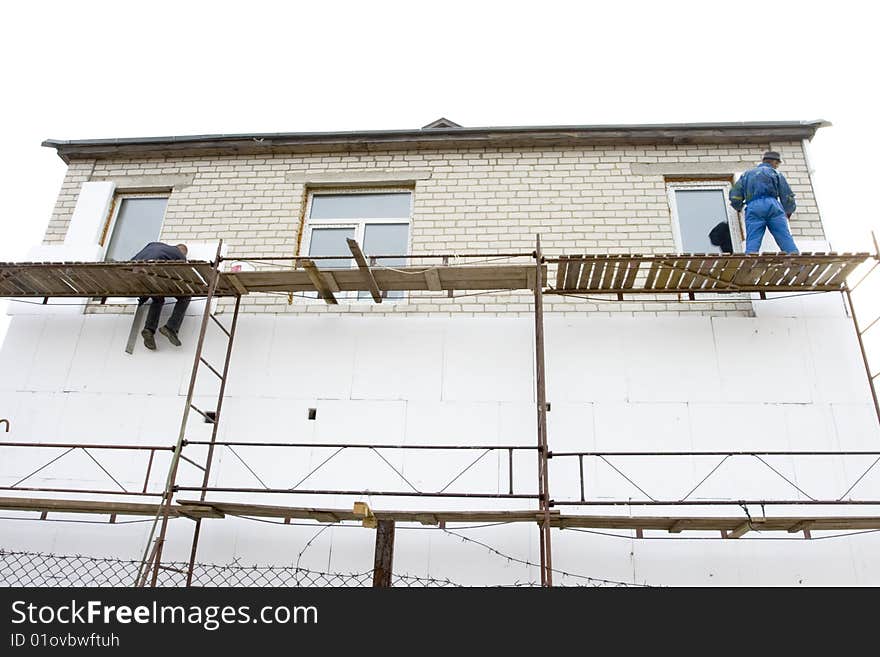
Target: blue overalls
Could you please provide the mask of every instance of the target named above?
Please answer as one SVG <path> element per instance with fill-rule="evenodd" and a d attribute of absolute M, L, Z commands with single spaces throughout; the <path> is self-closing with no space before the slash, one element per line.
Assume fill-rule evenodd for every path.
<path fill-rule="evenodd" d="M 729 194 L 730 205 L 739 212 L 745 203 L 746 244 L 745 253 L 758 253 L 765 231 L 769 229 L 781 251 L 788 253 L 799 253 L 789 229 L 787 217 L 795 211 L 796 205 L 793 193 L 784 176 L 768 163 L 761 164 L 745 172 L 734 185 Z"/>

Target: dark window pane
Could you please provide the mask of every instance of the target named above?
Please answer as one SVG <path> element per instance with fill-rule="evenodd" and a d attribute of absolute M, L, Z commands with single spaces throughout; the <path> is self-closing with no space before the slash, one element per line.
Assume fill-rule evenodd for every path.
<path fill-rule="evenodd" d="M 106 253 L 105 259 L 109 261 L 123 261 L 131 258 L 147 244 L 158 240 L 162 225 L 168 198 L 123 198 L 121 202 L 117 217 Z"/>
<path fill-rule="evenodd" d="M 309 256 L 340 256 L 351 252 L 345 239 L 355 237 L 355 228 L 316 228 L 312 228 L 309 250 Z M 352 258 L 337 258 L 336 259 L 320 260 L 314 261 L 319 268 L 330 269 L 350 268 L 353 264 Z"/>
<path fill-rule="evenodd" d="M 315 194 L 312 199 L 310 218 L 315 219 L 358 219 L 381 218 L 406 218 L 410 217 L 411 194 L 408 192 L 398 193 L 331 194 Z"/>
<path fill-rule="evenodd" d="M 710 232 L 719 222 L 728 221 L 725 199 L 724 190 L 675 190 L 675 198 L 682 243 L 681 247 L 683 253 L 720 253 L 720 248 L 712 244 L 709 237 Z"/>

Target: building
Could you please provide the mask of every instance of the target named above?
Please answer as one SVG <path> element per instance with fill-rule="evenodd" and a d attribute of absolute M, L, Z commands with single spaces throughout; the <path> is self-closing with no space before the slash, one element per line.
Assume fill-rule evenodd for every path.
<path fill-rule="evenodd" d="M 725 292 L 620 293 L 629 269 L 594 271 L 615 293 L 543 294 L 550 497 L 554 513 L 641 519 L 639 528 L 622 528 L 623 520 L 551 529 L 554 584 L 723 585 L 878 584 L 877 534 L 838 535 L 880 528 L 875 501 L 880 499 L 880 428 L 858 341 L 842 294 Z M 669 125 L 467 128 L 443 119 L 417 130 L 236 135 L 47 142 L 69 166 L 43 243 L 27 259 L 52 263 L 126 260 L 147 241 L 185 242 L 191 259 L 211 261 L 222 238 L 223 272 L 289 271 L 292 256 L 309 256 L 324 270 L 354 267 L 346 241 L 353 238 L 368 256 L 438 255 L 449 268 L 473 264 L 535 267 L 536 234 L 548 259 L 546 288 L 574 289 L 559 271 L 561 255 L 620 256 L 718 252 L 706 235 L 719 221 L 728 221 L 734 246 L 742 243 L 742 225 L 725 201 L 730 183 L 769 149 L 780 151 L 799 206 L 790 226 L 802 252 L 831 252 L 813 192 L 806 148 L 822 121 Z M 534 521 L 454 525 L 435 513 L 527 510 L 537 508 L 535 297 L 526 284 L 499 284 L 502 289 L 446 290 L 423 258 L 373 258 L 369 265 L 425 287 L 389 292 L 377 304 L 367 288 L 347 293 L 340 274 L 324 277 L 325 294 L 275 291 L 242 295 L 221 421 L 188 422 L 174 499 L 198 501 L 211 438 L 232 443 L 270 442 L 274 446 L 222 445 L 212 455 L 208 501 L 327 509 L 367 502 L 373 511 L 409 511 L 422 517 L 397 522 L 393 571 L 419 582 L 506 585 L 541 581 L 539 529 Z M 156 502 L 137 493 L 162 489 L 185 405 L 204 303 L 192 303 L 177 349 L 159 337 L 159 350 L 126 352 L 135 299 L 55 299 L 17 304 L 0 357 L 0 415 L 10 420 L 6 442 L 162 446 L 164 451 L 10 447 L 1 472 L 9 496 L 38 498 L 31 512 L 8 502 L 4 550 L 140 560 L 151 536 L 149 518 L 48 511 L 44 498 L 114 500 L 107 486 L 131 500 Z M 200 520 L 199 564 L 268 564 L 329 574 L 371 572 L 376 534 L 350 522 L 321 526 L 341 516 L 239 518 L 227 509 L 226 518 Z M 194 522 L 183 515 L 169 519 L 163 560 L 184 564 L 190 559 Z M 197 380 L 192 404 L 203 414 L 215 408 L 217 382 L 208 375 Z M 225 335 L 208 331 L 204 356 L 219 370 L 224 361 Z M 678 270 L 677 278 L 696 290 L 718 259 Z M 841 260 L 832 281 L 839 288 L 861 258 Z M 234 303 L 223 296 L 214 308 L 228 330 Z M 711 517 L 740 519 L 725 529 L 707 529 Z M 779 518 L 796 518 L 779 534 L 767 529 Z M 434 497 L 406 497 L 412 490 L 444 493 Z M 413 449 L 433 445 L 487 449 Z"/>

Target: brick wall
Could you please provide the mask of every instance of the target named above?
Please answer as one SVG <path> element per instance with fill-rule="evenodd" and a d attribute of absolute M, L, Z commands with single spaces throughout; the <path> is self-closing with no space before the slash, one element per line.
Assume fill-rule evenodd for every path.
<path fill-rule="evenodd" d="M 800 142 L 759 145 L 701 145 L 525 149 L 423 150 L 292 155 L 189 157 L 174 159 L 89 160 L 71 162 L 44 241 L 61 242 L 82 181 L 113 178 L 124 190 L 126 177 L 179 176 L 187 180 L 171 193 L 161 238 L 165 241 L 202 241 L 223 238 L 231 253 L 241 257 L 296 254 L 308 188 L 301 177 L 332 173 L 428 171 L 415 182 L 411 240 L 413 253 L 441 252 L 532 251 L 536 232 L 541 234 L 546 253 L 667 253 L 676 251 L 664 177 L 679 166 L 686 171 L 702 168 L 739 171 L 770 147 L 783 153 L 782 169 L 796 194 L 799 208 L 792 221 L 794 238 L 821 240 L 823 233 Z M 531 311 L 531 295 L 506 293 L 450 299 L 412 293 L 406 303 L 343 303 L 335 308 L 297 298 L 290 306 L 284 295 L 247 297 L 243 306 L 250 311 L 364 314 L 517 314 Z M 548 312 L 749 314 L 752 308 L 748 302 L 680 303 L 666 299 L 619 303 L 547 299 Z"/>

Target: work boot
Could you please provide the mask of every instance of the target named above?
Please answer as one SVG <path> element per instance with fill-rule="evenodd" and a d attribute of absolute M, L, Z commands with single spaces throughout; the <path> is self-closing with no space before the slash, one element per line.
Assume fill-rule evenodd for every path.
<path fill-rule="evenodd" d="M 143 329 L 141 332 L 143 339 L 145 347 L 150 350 L 156 350 L 156 344 L 154 336 L 154 332 L 148 329 Z"/>
<path fill-rule="evenodd" d="M 181 343 L 176 332 L 166 325 L 163 325 L 159 330 L 160 333 L 167 337 L 170 342 L 175 346 L 181 346 Z"/>

